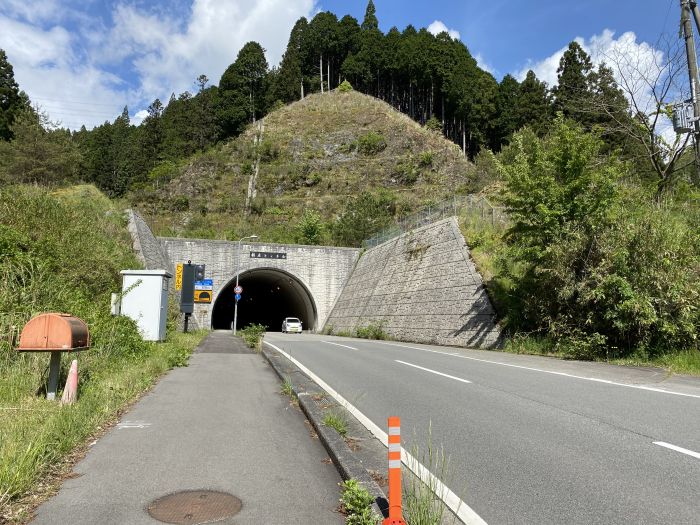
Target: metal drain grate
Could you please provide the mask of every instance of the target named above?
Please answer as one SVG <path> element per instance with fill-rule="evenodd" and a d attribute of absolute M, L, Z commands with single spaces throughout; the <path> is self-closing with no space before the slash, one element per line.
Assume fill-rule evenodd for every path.
<path fill-rule="evenodd" d="M 208 490 L 193 490 L 191 491 L 183 491 L 164 496 L 154 501 L 148 506 L 147 511 L 154 519 L 166 523 L 181 525 L 193 525 L 216 522 L 235 515 L 242 509 L 242 503 L 240 499 L 228 493 Z"/>

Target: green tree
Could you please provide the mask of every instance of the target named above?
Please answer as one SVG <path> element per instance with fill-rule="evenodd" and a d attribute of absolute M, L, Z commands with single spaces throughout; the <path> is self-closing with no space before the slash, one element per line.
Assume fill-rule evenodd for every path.
<path fill-rule="evenodd" d="M 298 243 L 310 245 L 317 245 L 322 243 L 325 235 L 325 226 L 319 213 L 313 210 L 307 209 L 299 220 L 295 227 L 295 238 Z"/>
<path fill-rule="evenodd" d="M 589 107 L 593 89 L 593 68 L 590 57 L 577 42 L 572 41 L 561 58 L 557 72 L 558 83 L 553 92 L 555 100 L 555 110 L 563 113 L 565 117 L 573 118 L 586 125 L 590 122 L 590 113 L 584 109 Z"/>
<path fill-rule="evenodd" d="M 20 92 L 19 87 L 14 78 L 14 73 L 12 65 L 8 61 L 7 56 L 4 50 L 0 48 L 0 140 L 10 140 L 12 137 L 11 127 L 18 115 L 29 108 L 29 102 L 25 92 Z"/>
<path fill-rule="evenodd" d="M 546 84 L 542 81 L 538 80 L 534 72 L 530 70 L 520 85 L 516 111 L 517 115 L 518 129 L 524 126 L 528 126 L 540 136 L 543 136 L 547 131 L 553 117 L 552 101 Z"/>
<path fill-rule="evenodd" d="M 6 183 L 35 183 L 53 185 L 74 182 L 78 179 L 82 158 L 80 152 L 69 131 L 58 127 L 49 120 L 46 114 L 29 108 L 17 113 L 9 130 L 12 137 L 10 141 L 0 141 L 0 180 Z"/>
<path fill-rule="evenodd" d="M 304 34 L 308 27 L 308 23 L 306 17 L 301 17 L 295 24 L 291 31 L 287 47 L 273 81 L 271 85 L 269 99 L 270 105 L 278 100 L 287 103 L 301 99 L 304 95 L 304 77 L 302 69 L 303 63 L 303 48 Z"/>
<path fill-rule="evenodd" d="M 361 26 L 362 30 L 367 31 L 378 30 L 378 20 L 376 16 L 376 9 L 373 0 L 369 0 L 366 9 L 364 18 Z"/>
<path fill-rule="evenodd" d="M 332 226 L 332 235 L 336 244 L 342 246 L 360 246 L 362 242 L 392 223 L 396 208 L 396 200 L 394 195 L 384 189 L 374 193 L 366 191 L 348 201 L 343 211 Z"/>

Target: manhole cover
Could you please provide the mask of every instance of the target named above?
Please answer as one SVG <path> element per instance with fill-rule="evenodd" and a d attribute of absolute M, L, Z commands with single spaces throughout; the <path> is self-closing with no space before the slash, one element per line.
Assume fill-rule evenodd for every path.
<path fill-rule="evenodd" d="M 241 510 L 242 506 L 241 500 L 230 494 L 222 492 L 206 490 L 195 490 L 191 491 L 184 491 L 164 496 L 152 502 L 147 509 L 149 514 L 157 520 L 167 523 L 183 525 L 192 525 L 216 522 L 235 515 Z"/>

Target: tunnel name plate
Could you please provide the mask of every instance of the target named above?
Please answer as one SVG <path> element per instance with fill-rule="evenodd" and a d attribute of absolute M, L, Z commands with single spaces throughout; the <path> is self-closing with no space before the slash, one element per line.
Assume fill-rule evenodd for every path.
<path fill-rule="evenodd" d="M 250 258 L 259 259 L 287 259 L 287 253 L 283 252 L 266 252 L 250 251 Z"/>

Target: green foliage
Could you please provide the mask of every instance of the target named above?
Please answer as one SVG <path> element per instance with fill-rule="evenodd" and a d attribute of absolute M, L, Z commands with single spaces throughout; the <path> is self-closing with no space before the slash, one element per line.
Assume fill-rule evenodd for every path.
<path fill-rule="evenodd" d="M 432 166 L 434 158 L 434 155 L 432 151 L 424 151 L 419 154 L 418 159 L 418 163 L 421 168 L 428 168 Z"/>
<path fill-rule="evenodd" d="M 19 86 L 15 80 L 13 68 L 7 59 L 7 55 L 3 49 L 0 49 L 0 141 L 8 141 L 14 137 L 12 127 L 18 115 L 29 108 L 28 100 L 25 94 L 19 90 Z"/>
<path fill-rule="evenodd" d="M 295 227 L 297 242 L 301 244 L 316 245 L 321 244 L 325 237 L 325 225 L 323 222 L 319 213 L 313 210 L 307 209 L 304 213 Z"/>
<path fill-rule="evenodd" d="M 339 92 L 343 93 L 352 91 L 353 89 L 352 85 L 347 80 L 343 80 L 343 82 L 337 88 Z"/>
<path fill-rule="evenodd" d="M 259 324 L 250 324 L 244 328 L 239 331 L 245 343 L 251 348 L 260 349 L 262 340 L 264 336 L 267 329 L 267 326 Z"/>
<path fill-rule="evenodd" d="M 374 155 L 385 149 L 387 145 L 385 138 L 381 133 L 371 131 L 360 136 L 357 140 L 357 151 L 364 155 Z"/>
<path fill-rule="evenodd" d="M 343 438 L 347 434 L 348 426 L 348 422 L 346 414 L 341 409 L 335 408 L 331 408 L 325 413 L 322 421 L 323 425 L 335 429 Z"/>
<path fill-rule="evenodd" d="M 510 151 L 504 151 L 501 165 L 506 184 L 505 200 L 513 222 L 507 237 L 509 247 L 500 259 L 501 277 L 513 287 L 505 294 L 510 297 L 506 318 L 506 325 L 514 331 L 536 331 L 553 337 L 555 351 L 578 358 L 606 358 L 627 356 L 641 351 L 652 357 L 660 352 L 669 353 L 697 347 L 700 328 L 700 251 L 700 237 L 690 221 L 671 210 L 663 210 L 651 205 L 647 195 L 627 189 L 623 194 L 620 181 L 626 168 L 614 158 L 600 156 L 604 146 L 599 138 L 560 118 L 549 135 L 543 141 L 525 131 L 515 135 Z"/>
<path fill-rule="evenodd" d="M 388 336 L 384 329 L 384 324 L 383 320 L 378 322 L 372 322 L 367 325 L 363 327 L 357 327 L 355 331 L 355 336 L 359 338 L 369 339 L 376 340 L 384 340 L 388 339 Z"/>
<path fill-rule="evenodd" d="M 392 222 L 396 206 L 396 199 L 394 195 L 384 189 L 375 193 L 365 192 L 347 201 L 346 205 L 340 216 L 332 226 L 332 235 L 337 244 L 344 246 L 358 246 L 366 239 L 387 226 Z"/>
<path fill-rule="evenodd" d="M 381 518 L 375 514 L 372 508 L 374 499 L 367 489 L 354 479 L 349 479 L 340 483 L 342 491 L 341 501 L 346 520 L 346 525 L 377 525 Z"/>
<path fill-rule="evenodd" d="M 91 186 L 69 187 L 53 193 L 43 188 L 14 185 L 0 190 L 0 333 L 7 335 L 0 339 L 0 406 L 14 409 L 0 411 L 0 505 L 19 498 L 32 489 L 33 484 L 55 468 L 62 459 L 150 385 L 157 376 L 169 368 L 185 364 L 191 350 L 203 334 L 177 335 L 166 344 L 143 342 L 134 322 L 126 317 L 112 317 L 109 311 L 110 293 L 121 288 L 120 269 L 140 267 L 133 254 L 125 221 L 105 196 Z M 66 312 L 84 319 L 90 330 L 92 347 L 78 355 L 81 381 L 77 403 L 68 410 L 35 395 L 46 383 L 47 356 L 43 354 L 23 354 L 13 351 L 12 342 L 21 328 L 32 316 L 45 311 Z M 62 375 L 70 362 L 64 358 Z"/>
<path fill-rule="evenodd" d="M 441 122 L 434 116 L 432 116 L 426 121 L 425 126 L 426 129 L 436 132 L 442 132 L 443 127 Z"/>

